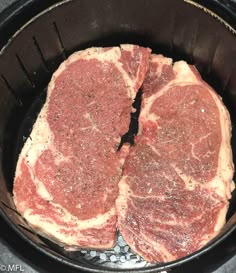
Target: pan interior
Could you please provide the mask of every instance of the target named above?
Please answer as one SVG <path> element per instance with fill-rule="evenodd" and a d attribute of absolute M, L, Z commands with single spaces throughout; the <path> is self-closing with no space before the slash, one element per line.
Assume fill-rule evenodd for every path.
<path fill-rule="evenodd" d="M 0 176 L 0 205 L 4 214 L 11 222 L 16 230 L 28 238 L 34 245 L 50 255 L 56 255 L 75 267 L 93 270 L 98 265 L 104 270 L 111 268 L 129 269 L 150 267 L 150 269 L 154 268 L 138 256 L 133 254 L 119 235 L 114 249 L 103 252 L 88 250 L 77 252 L 69 252 L 35 233 L 16 212 L 12 199 L 12 192 L 14 173 L 18 156 L 20 150 L 45 99 L 45 91 L 52 74 L 61 62 L 74 51 L 93 46 L 113 46 L 123 43 L 131 43 L 150 47 L 156 53 L 160 53 L 174 59 L 174 61 L 183 59 L 197 67 L 203 77 L 221 96 L 230 113 L 232 122 L 232 146 L 234 161 L 236 157 L 236 79 L 236 41 L 235 34 L 227 28 L 225 24 L 196 7 L 182 1 L 141 0 L 119 1 L 114 0 L 94 1 L 90 0 L 76 1 L 71 0 L 55 6 L 34 19 L 17 33 L 6 47 L 2 50 L 0 58 L 0 146 L 1 171 Z M 234 193 L 230 203 L 227 219 L 228 223 L 222 233 L 214 242 L 220 241 L 227 232 L 235 226 L 234 214 L 236 210 L 236 197 Z M 169 263 L 169 267 L 175 267 L 180 261 Z M 163 265 L 155 265 L 155 269 L 161 269 Z M 213 243 L 205 247 L 211 249 Z"/>

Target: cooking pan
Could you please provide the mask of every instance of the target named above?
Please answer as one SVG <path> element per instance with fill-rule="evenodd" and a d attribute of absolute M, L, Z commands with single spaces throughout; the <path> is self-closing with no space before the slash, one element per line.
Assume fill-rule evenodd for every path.
<path fill-rule="evenodd" d="M 67 252 L 61 247 L 35 233 L 16 211 L 12 198 L 12 192 L 14 173 L 18 156 L 21 149 L 44 102 L 46 95 L 46 88 L 52 74 L 61 62 L 74 51 L 93 46 L 112 46 L 124 43 L 131 43 L 150 47 L 156 53 L 161 53 L 172 58 L 176 61 L 182 59 L 196 66 L 202 76 L 218 93 L 222 98 L 230 113 L 232 122 L 232 144 L 234 163 L 236 158 L 236 35 L 236 26 L 235 7 L 232 1 L 206 1 L 198 2 L 178 0 L 98 0 L 32 1 L 19 1 L 17 5 L 0 16 L 0 146 L 0 214 L 18 234 L 38 250 L 56 261 L 76 270 L 81 270 L 93 272 L 159 272 L 164 270 L 173 272 L 194 261 L 199 260 L 210 253 L 214 253 L 218 245 L 236 232 L 236 194 L 233 193 L 227 217 L 227 223 L 219 235 L 202 249 L 188 256 L 173 262 L 158 264 L 149 264 L 139 257 L 131 253 L 124 241 L 118 235 L 116 248 L 103 252 L 86 250 L 74 252 Z"/>

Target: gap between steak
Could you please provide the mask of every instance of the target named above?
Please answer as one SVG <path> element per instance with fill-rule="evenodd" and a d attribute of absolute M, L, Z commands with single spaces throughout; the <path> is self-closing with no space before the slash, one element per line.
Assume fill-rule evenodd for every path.
<path fill-rule="evenodd" d="M 129 143 L 132 145 L 134 145 L 134 139 L 135 135 L 137 135 L 139 128 L 139 118 L 141 106 L 142 98 L 142 92 L 141 88 L 140 88 L 136 95 L 135 99 L 132 105 L 133 108 L 137 110 L 135 112 L 131 112 L 130 117 L 130 123 L 128 132 L 121 136 L 121 140 L 119 145 L 118 147 L 118 151 L 121 149 L 124 143 Z"/>

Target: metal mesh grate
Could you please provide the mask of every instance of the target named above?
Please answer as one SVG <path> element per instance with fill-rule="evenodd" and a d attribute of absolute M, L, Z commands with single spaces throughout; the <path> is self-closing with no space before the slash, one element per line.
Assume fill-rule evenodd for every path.
<path fill-rule="evenodd" d="M 120 233 L 118 232 L 117 240 L 116 244 L 113 249 L 103 251 L 93 250 L 81 250 L 80 252 L 85 260 L 86 260 L 95 265 L 100 265 L 108 267 L 123 268 L 131 269 L 136 268 L 147 267 L 151 265 L 151 264 L 147 262 L 141 257 L 140 256 L 133 253 L 130 248 L 124 240 Z"/>

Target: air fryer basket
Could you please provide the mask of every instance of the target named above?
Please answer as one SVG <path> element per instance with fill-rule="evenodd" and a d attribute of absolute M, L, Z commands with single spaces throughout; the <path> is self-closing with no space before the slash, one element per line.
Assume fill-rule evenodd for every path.
<path fill-rule="evenodd" d="M 119 272 L 127 270 L 131 271 L 154 272 L 175 268 L 211 251 L 236 229 L 236 194 L 233 195 L 227 217 L 227 223 L 219 236 L 198 252 L 182 259 L 171 263 L 150 265 L 132 253 L 127 259 L 128 248 L 123 241 L 119 238 L 115 249 L 103 253 L 93 251 L 67 252 L 58 246 L 34 233 L 24 220 L 16 213 L 12 198 L 12 186 L 17 157 L 26 137 L 29 133 L 33 122 L 45 98 L 47 85 L 52 74 L 61 62 L 72 52 L 92 46 L 112 46 L 124 43 L 132 43 L 150 47 L 156 53 L 161 53 L 176 60 L 183 59 L 197 67 L 203 77 L 222 97 L 230 112 L 233 126 L 232 139 L 233 155 L 236 159 L 236 38 L 234 29 L 223 20 L 201 6 L 189 1 L 175 0 L 97 0 L 66 0 L 58 3 L 39 14 L 18 30 L 3 48 L 0 54 L 0 170 L 0 212 L 16 232 L 41 251 L 61 262 L 75 268 L 97 272 L 114 271 Z"/>

